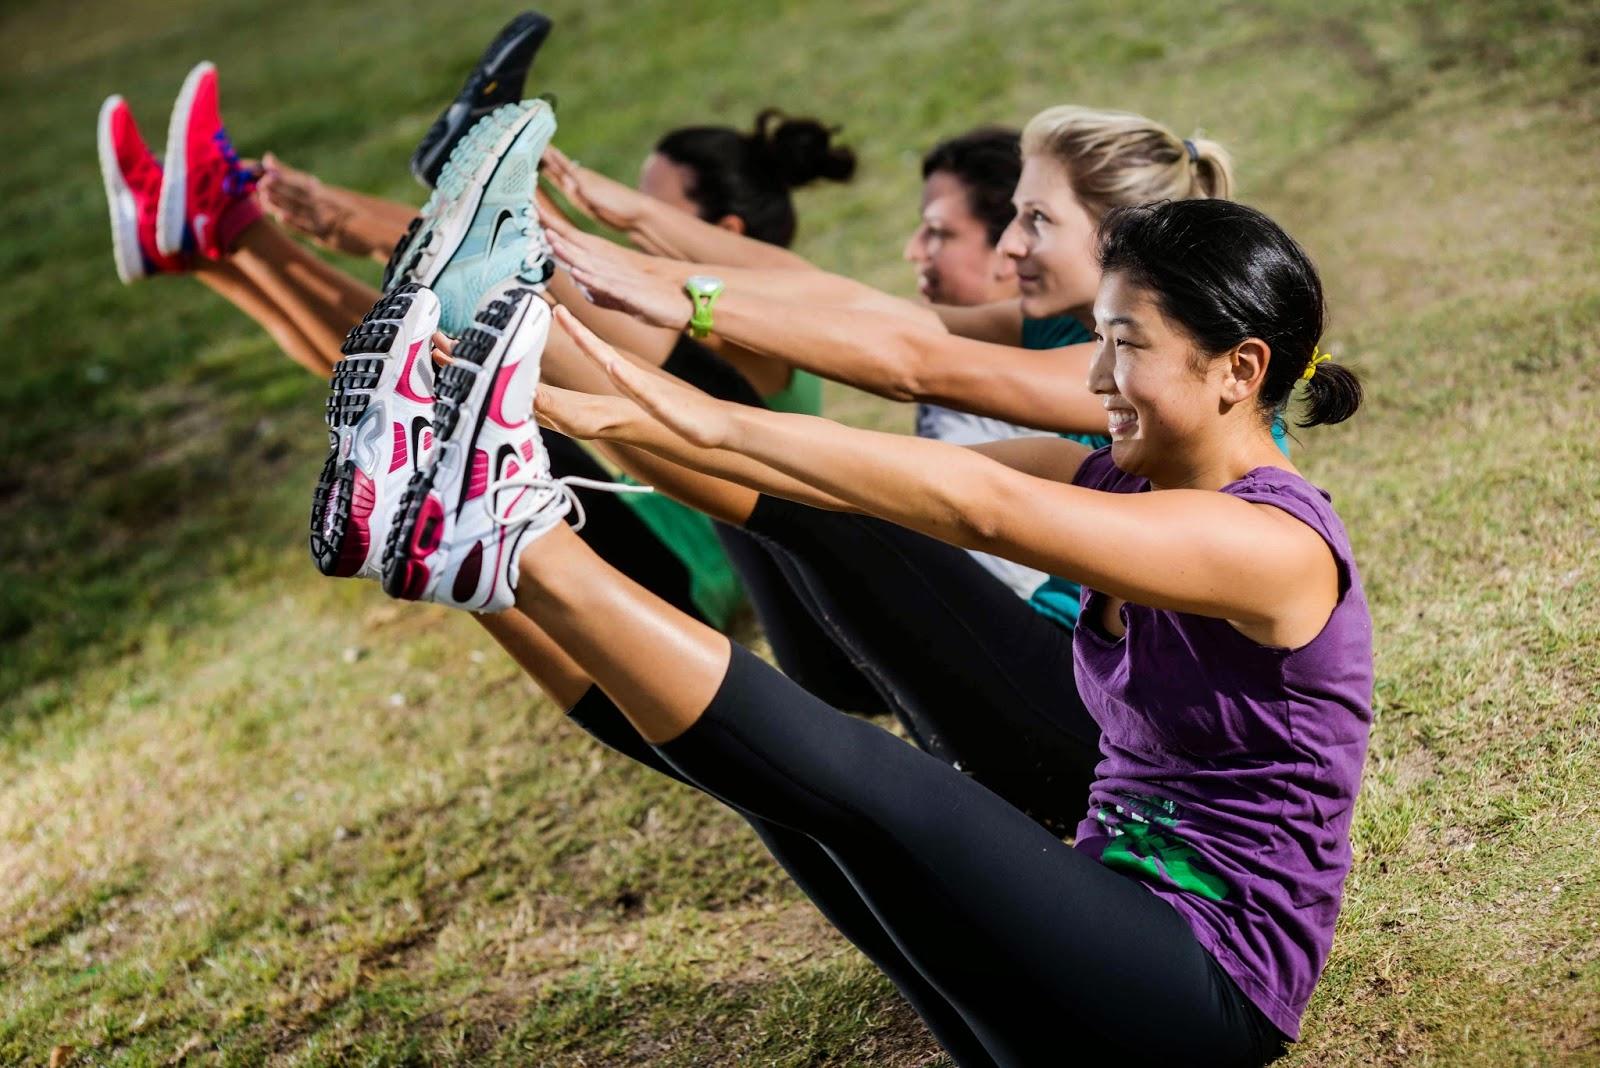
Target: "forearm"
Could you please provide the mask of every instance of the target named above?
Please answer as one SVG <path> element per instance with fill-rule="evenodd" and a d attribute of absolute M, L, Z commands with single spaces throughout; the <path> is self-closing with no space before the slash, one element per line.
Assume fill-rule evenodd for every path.
<path fill-rule="evenodd" d="M 548 291 L 558 302 L 568 308 L 586 326 L 615 347 L 638 356 L 643 362 L 658 366 L 665 362 L 679 338 L 680 331 L 651 325 L 623 312 L 598 307 L 586 299 L 565 271 L 558 269 L 549 280 Z"/>
<path fill-rule="evenodd" d="M 818 309 L 849 308 L 899 316 L 939 332 L 945 329 L 939 315 L 932 307 L 892 295 L 852 279 L 807 265 L 804 269 L 715 265 L 707 263 L 665 260 L 658 257 L 644 267 L 680 287 L 694 274 L 711 274 L 723 280 L 728 290 L 789 303 L 813 305 Z"/>
<path fill-rule="evenodd" d="M 858 511 L 842 499 L 745 455 L 721 449 L 708 449 L 693 445 L 641 412 L 638 421 L 606 432 L 597 442 L 602 451 L 633 477 L 694 508 L 726 522 L 742 524 L 754 506 L 756 494 L 766 494 L 833 511 Z M 742 489 L 748 496 L 729 490 L 735 487 Z"/>
<path fill-rule="evenodd" d="M 906 319 L 852 309 L 818 309 L 729 290 L 715 309 L 715 328 L 719 335 L 752 350 L 826 377 L 899 401 L 925 401 L 1044 430 L 1102 434 L 1106 428 L 1103 407 L 1087 387 L 1087 355 L 1062 356 L 1067 350 L 1034 351 L 959 338 Z"/>
<path fill-rule="evenodd" d="M 766 492 L 832 510 L 849 510 L 835 495 L 823 493 L 748 456 L 695 446 L 679 437 L 632 402 L 622 402 L 626 417 L 598 416 L 600 424 L 566 428 L 593 442 L 630 475 L 701 511 L 728 522 L 742 523 L 754 503 L 753 495 L 742 502 L 723 485 L 710 484 L 723 479 L 755 492 Z M 541 377 L 550 385 L 576 393 L 568 403 L 583 403 L 578 396 L 613 399 L 622 397 L 615 383 L 560 330 L 551 332 L 544 357 Z M 648 373 L 676 382 L 667 374 L 636 355 L 623 351 L 618 354 Z"/>
<path fill-rule="evenodd" d="M 933 305 L 932 310 L 947 331 L 963 337 L 1000 344 L 1020 345 L 1023 319 L 1019 300 L 1013 300 L 976 306 Z"/>
<path fill-rule="evenodd" d="M 786 249 L 733 232 L 661 203 L 647 200 L 641 203 L 629 231 L 640 243 L 674 259 L 730 267 L 773 268 L 791 270 L 813 270 L 812 265 L 802 257 Z"/>

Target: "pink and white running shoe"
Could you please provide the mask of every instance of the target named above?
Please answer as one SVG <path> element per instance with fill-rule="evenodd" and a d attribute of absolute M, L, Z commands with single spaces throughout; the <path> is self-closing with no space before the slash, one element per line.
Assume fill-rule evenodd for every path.
<path fill-rule="evenodd" d="M 348 336 L 341 349 L 345 356 L 334 367 L 326 409 L 331 447 L 313 497 L 310 525 L 310 551 L 321 573 L 337 577 L 378 577 L 383 547 L 398 503 L 413 476 L 431 462 L 433 450 L 432 416 L 434 375 L 431 343 L 441 308 L 432 291 L 411 283 L 383 296 Z"/>
<path fill-rule="evenodd" d="M 478 612 L 496 612 L 513 606 L 521 550 L 576 509 L 581 527 L 582 509 L 571 487 L 580 485 L 616 492 L 645 491 L 649 488 L 570 477 L 551 478 L 548 457 L 531 411 L 552 316 L 535 289 L 514 277 L 493 286 L 478 305 L 472 325 L 457 342 L 449 366 L 440 371 L 435 388 L 434 427 L 438 443 L 433 464 L 418 470 L 395 513 L 383 559 L 383 586 L 391 596 L 409 600 L 425 600 Z"/>
<path fill-rule="evenodd" d="M 159 273 L 181 273 L 188 268 L 184 257 L 164 255 L 155 242 L 158 199 L 163 178 L 162 168 L 143 140 L 129 107 L 121 95 L 112 95 L 103 102 L 97 122 L 97 149 L 110 215 L 114 259 L 119 277 L 125 284 Z"/>
<path fill-rule="evenodd" d="M 190 71 L 175 102 L 168 130 L 156 236 L 157 247 L 166 256 L 183 252 L 186 234 L 192 235 L 196 252 L 216 260 L 232 249 L 239 236 L 262 215 L 254 194 L 255 177 L 240 162 L 223 125 L 220 113 L 216 67 L 204 61 Z"/>

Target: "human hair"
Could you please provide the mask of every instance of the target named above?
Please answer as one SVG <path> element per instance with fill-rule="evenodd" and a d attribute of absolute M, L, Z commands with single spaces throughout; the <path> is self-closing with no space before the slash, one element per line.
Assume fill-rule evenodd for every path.
<path fill-rule="evenodd" d="M 1112 209 L 1100 224 L 1098 257 L 1103 273 L 1117 272 L 1151 294 L 1164 317 L 1188 334 L 1204 358 L 1220 356 L 1251 337 L 1265 342 L 1270 348 L 1268 368 L 1257 402 L 1269 418 L 1283 407 L 1309 367 L 1325 324 L 1324 294 L 1316 269 L 1301 247 L 1263 212 L 1228 200 L 1168 200 L 1150 205 Z M 1360 381 L 1352 371 L 1329 361 L 1319 363 L 1306 386 L 1302 427 L 1341 422 L 1354 414 L 1363 399 Z"/>
<path fill-rule="evenodd" d="M 758 113 L 753 129 L 745 133 L 728 126 L 683 127 L 669 132 L 658 142 L 654 150 L 674 163 L 689 169 L 693 176 L 688 195 L 695 203 L 703 220 L 714 222 L 730 214 L 742 219 L 747 236 L 786 248 L 794 238 L 797 222 L 791 191 L 821 178 L 842 182 L 851 179 L 857 162 L 853 150 L 832 143 L 837 130 L 810 118 L 789 118 L 773 107 Z"/>
<path fill-rule="evenodd" d="M 969 209 L 985 226 L 989 243 L 996 246 L 1015 213 L 1011 199 L 1021 172 L 1020 132 L 1010 127 L 985 126 L 976 128 L 936 144 L 922 159 L 922 176 L 924 180 L 936 173 L 946 173 L 960 181 L 966 191 Z"/>
<path fill-rule="evenodd" d="M 1021 141 L 1022 157 L 1043 156 L 1057 160 L 1065 169 L 1075 194 L 1094 218 L 1101 218 L 1114 208 L 1157 201 L 1231 197 L 1234 183 L 1232 158 L 1220 144 L 1204 138 L 1185 140 L 1160 123 L 1132 113 L 1066 105 L 1040 111 L 1024 128 Z"/>

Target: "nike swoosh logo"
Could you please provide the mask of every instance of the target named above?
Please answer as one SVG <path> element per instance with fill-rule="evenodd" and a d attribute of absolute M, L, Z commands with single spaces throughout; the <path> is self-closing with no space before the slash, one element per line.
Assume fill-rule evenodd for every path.
<path fill-rule="evenodd" d="M 514 212 L 502 208 L 495 221 L 488 247 L 491 251 L 498 247 L 502 229 L 506 223 L 515 220 Z"/>
<path fill-rule="evenodd" d="M 205 248 L 205 234 L 210 222 L 209 216 L 205 213 L 195 214 L 192 224 L 197 247 Z"/>

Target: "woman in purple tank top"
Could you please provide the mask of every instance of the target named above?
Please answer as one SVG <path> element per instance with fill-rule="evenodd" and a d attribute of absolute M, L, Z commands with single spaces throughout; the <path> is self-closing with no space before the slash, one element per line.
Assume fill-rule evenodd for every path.
<path fill-rule="evenodd" d="M 1102 222 L 1092 390 L 1103 399 L 1112 446 L 1096 452 L 1061 438 L 1019 438 L 969 449 L 721 402 L 627 363 L 562 311 L 557 319 L 620 385 L 624 398 L 539 390 L 538 412 L 561 430 L 650 450 L 705 473 L 813 505 L 860 511 L 1081 582 L 1085 590 L 1074 652 L 1084 705 L 1101 735 L 1101 759 L 1074 845 L 1067 845 L 985 787 L 874 725 L 836 712 L 747 652 L 616 574 L 562 523 L 556 488 L 525 479 L 551 506 L 529 508 L 514 522 L 518 609 L 579 665 L 638 730 L 640 758 L 760 820 L 818 841 L 839 870 L 802 884 L 815 903 L 883 968 L 961 1066 L 1127 1063 L 1265 1064 L 1293 1038 L 1328 954 L 1350 856 L 1348 833 L 1366 746 L 1372 685 L 1371 624 L 1348 538 L 1326 494 L 1304 480 L 1272 440 L 1272 416 L 1301 388 L 1305 426 L 1347 419 L 1361 402 L 1357 380 L 1318 351 L 1324 307 L 1316 269 L 1294 241 L 1259 211 L 1221 200 L 1193 200 L 1114 210 Z"/>

